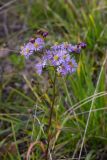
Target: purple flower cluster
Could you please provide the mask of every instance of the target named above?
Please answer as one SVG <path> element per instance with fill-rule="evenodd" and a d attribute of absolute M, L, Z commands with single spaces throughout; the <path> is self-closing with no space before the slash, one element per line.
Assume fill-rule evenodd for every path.
<path fill-rule="evenodd" d="M 46 52 L 44 56 L 42 58 L 41 62 L 40 62 L 35 66 L 38 74 L 42 74 L 42 71 L 44 67 L 49 66 L 53 66 L 56 70 L 58 74 L 64 76 L 70 73 L 70 74 L 76 71 L 77 65 L 77 64 L 74 58 L 72 57 L 71 59 L 71 53 L 80 53 L 80 52 L 83 47 L 84 49 L 86 45 L 85 43 L 81 43 L 77 45 L 72 45 L 67 43 L 63 43 L 61 44 L 56 44 L 53 46 L 48 50 L 46 50 Z"/>
<path fill-rule="evenodd" d="M 60 44 L 59 45 L 57 44 L 53 45 L 55 46 L 50 47 L 55 50 L 62 49 L 62 50 L 66 50 L 70 53 L 80 53 L 81 49 L 86 47 L 86 43 L 82 42 L 76 45 L 73 45 L 69 43 L 65 42 Z"/>
<path fill-rule="evenodd" d="M 73 45 L 69 43 L 65 42 L 66 43 L 56 44 L 50 47 L 50 49 L 45 49 L 44 52 L 43 56 L 41 57 L 41 61 L 40 61 L 37 63 L 36 63 L 35 67 L 38 74 L 41 75 L 44 68 L 48 66 L 50 66 L 54 67 L 58 74 L 64 76 L 70 73 L 70 74 L 76 71 L 77 65 L 76 61 L 75 60 L 72 55 L 74 55 L 71 53 L 80 53 L 81 49 L 86 47 L 86 44 L 84 43 L 83 42 L 76 45 Z M 21 52 L 20 53 L 26 57 L 24 58 L 29 58 L 29 56 L 33 54 L 33 53 L 38 51 L 39 53 L 44 47 L 44 39 L 42 38 L 35 38 L 37 39 L 32 39 L 26 44 L 21 48 Z"/>
<path fill-rule="evenodd" d="M 21 47 L 21 49 L 20 54 L 26 56 L 24 57 L 28 59 L 30 55 L 31 55 L 35 52 L 33 51 L 38 51 L 38 52 L 42 51 L 43 47 L 44 49 L 44 43 L 45 45 L 44 40 L 43 38 L 38 38 L 30 40 L 27 44 L 23 44 L 25 45 Z"/>

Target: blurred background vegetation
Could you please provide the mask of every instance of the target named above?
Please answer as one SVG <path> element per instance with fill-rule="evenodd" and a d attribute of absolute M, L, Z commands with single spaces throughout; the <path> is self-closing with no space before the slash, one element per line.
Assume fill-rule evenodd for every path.
<path fill-rule="evenodd" d="M 9 0 L 0 0 L 0 159 L 5 160 L 24 160 L 26 156 L 28 149 L 32 142 L 38 141 L 42 142 L 45 147 L 47 136 L 46 129 L 47 131 L 48 114 L 49 116 L 48 109 L 51 103 L 51 83 L 48 74 L 44 73 L 43 76 L 37 76 L 33 63 L 25 62 L 24 58 L 19 55 L 20 46 L 24 44 L 29 38 L 33 36 L 38 29 L 45 29 L 49 32 L 49 36 L 47 37 L 47 41 L 53 43 L 57 41 L 60 42 L 67 41 L 71 43 L 77 43 L 83 41 L 87 43 L 87 47 L 77 59 L 79 66 L 76 73 L 65 78 L 64 79 L 58 78 L 57 85 L 57 92 L 54 113 L 55 119 L 53 123 L 52 129 L 55 136 L 52 137 L 52 141 L 54 145 L 52 153 L 53 160 L 71 160 L 75 159 L 94 160 L 107 160 L 107 99 L 106 93 L 107 85 L 107 50 L 106 52 L 107 44 L 107 0 Z M 36 145 L 30 155 L 30 159 L 33 160 L 44 159 L 40 146 Z"/>

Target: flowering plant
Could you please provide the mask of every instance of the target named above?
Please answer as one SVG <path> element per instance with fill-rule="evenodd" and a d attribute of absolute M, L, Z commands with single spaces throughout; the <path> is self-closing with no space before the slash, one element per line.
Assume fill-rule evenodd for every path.
<path fill-rule="evenodd" d="M 26 59 L 28 59 L 33 55 L 36 53 L 40 53 L 40 60 L 38 61 L 35 55 L 35 62 L 36 60 L 35 68 L 38 75 L 41 75 L 44 69 L 46 68 L 53 67 L 55 72 L 54 76 L 53 87 L 53 95 L 52 102 L 50 108 L 50 112 L 48 125 L 47 136 L 48 134 L 47 141 L 47 148 L 45 154 L 45 159 L 48 160 L 48 156 L 50 148 L 50 130 L 52 122 L 53 112 L 55 100 L 56 77 L 60 75 L 62 77 L 68 75 L 66 74 L 71 74 L 77 70 L 78 65 L 74 57 L 74 56 L 77 52 L 78 55 L 81 51 L 82 48 L 83 50 L 86 46 L 87 45 L 83 42 L 80 43 L 75 45 L 71 44 L 72 43 L 64 42 L 59 44 L 57 43 L 51 46 L 46 47 L 45 43 L 45 39 L 48 34 L 48 32 L 44 32 L 43 34 L 35 38 L 31 38 L 28 43 L 24 44 L 23 48 L 22 46 L 21 49 L 20 54 L 24 56 L 25 56 Z"/>

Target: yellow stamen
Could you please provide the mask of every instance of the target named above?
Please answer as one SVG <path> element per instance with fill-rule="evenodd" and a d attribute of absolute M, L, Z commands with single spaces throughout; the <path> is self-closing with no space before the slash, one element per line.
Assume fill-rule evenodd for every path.
<path fill-rule="evenodd" d="M 66 55 L 64 55 L 63 58 L 66 59 Z"/>
<path fill-rule="evenodd" d="M 38 43 L 35 42 L 34 45 L 36 47 L 38 47 Z"/>
<path fill-rule="evenodd" d="M 26 52 L 29 53 L 29 49 L 27 47 Z"/>
<path fill-rule="evenodd" d="M 56 55 L 54 56 L 54 60 L 58 60 L 59 57 Z"/>

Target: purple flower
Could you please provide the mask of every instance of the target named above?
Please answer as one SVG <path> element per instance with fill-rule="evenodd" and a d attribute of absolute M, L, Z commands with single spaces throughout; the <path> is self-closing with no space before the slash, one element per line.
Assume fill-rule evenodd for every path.
<path fill-rule="evenodd" d="M 21 49 L 20 54 L 26 56 L 24 57 L 28 59 L 30 55 L 31 55 L 35 52 L 33 51 L 41 51 L 43 49 L 44 45 L 44 40 L 41 38 L 34 39 L 32 38 L 27 44 L 23 44 L 25 45 L 21 47 Z"/>
<path fill-rule="evenodd" d="M 42 63 L 37 63 L 35 66 L 37 74 L 41 75 L 42 74 L 42 70 L 43 68 Z"/>
<path fill-rule="evenodd" d="M 25 58 L 29 58 L 29 56 L 33 54 L 34 48 L 33 44 L 30 42 L 29 41 L 26 45 L 24 44 L 25 45 L 21 47 L 21 49 L 20 54 L 25 56 Z"/>
<path fill-rule="evenodd" d="M 76 71 L 77 65 L 76 61 L 74 61 L 76 60 L 72 58 L 71 60 L 61 64 L 57 69 L 58 74 L 62 75 L 63 76 L 64 76 L 70 73 L 71 74 Z"/>
<path fill-rule="evenodd" d="M 59 44 L 57 43 L 50 48 L 53 50 L 66 50 L 69 44 L 66 42 Z"/>
<path fill-rule="evenodd" d="M 67 51 L 65 50 L 59 50 L 57 51 L 53 51 L 53 55 L 52 60 L 51 60 L 53 65 L 56 66 L 58 66 L 65 61 L 66 58 L 67 60 Z"/>
<path fill-rule="evenodd" d="M 73 45 L 67 42 L 63 42 L 65 43 L 57 44 L 57 43 L 50 48 L 54 51 L 62 50 L 66 50 L 70 53 L 80 53 L 81 49 L 81 48 L 85 48 L 86 46 L 86 44 L 82 42 L 77 45 Z"/>
<path fill-rule="evenodd" d="M 44 56 L 47 61 L 51 60 L 53 56 L 53 55 L 51 50 L 46 50 L 46 52 L 45 56 Z"/>
<path fill-rule="evenodd" d="M 82 42 L 76 45 L 68 44 L 67 49 L 68 51 L 72 53 L 72 52 L 76 53 L 80 53 L 81 49 L 86 47 L 86 43 Z"/>
<path fill-rule="evenodd" d="M 67 50 L 57 49 L 59 50 L 47 50 L 45 57 L 49 64 L 54 66 L 58 66 L 65 61 L 68 61 L 70 59 L 70 55 L 68 54 Z"/>
<path fill-rule="evenodd" d="M 78 44 L 80 48 L 86 48 L 86 43 L 82 42 Z"/>
<path fill-rule="evenodd" d="M 48 36 L 48 32 L 44 32 L 43 35 L 43 37 L 47 37 Z"/>
<path fill-rule="evenodd" d="M 46 60 L 43 56 L 42 61 L 38 62 L 35 66 L 37 72 L 40 76 L 42 73 L 42 71 L 46 64 Z"/>
<path fill-rule="evenodd" d="M 61 49 L 61 45 L 60 45 L 56 42 L 51 48 L 52 50 L 56 50 Z"/>
<path fill-rule="evenodd" d="M 71 53 L 80 53 L 81 49 L 78 45 L 73 45 L 69 44 L 67 50 Z"/>
<path fill-rule="evenodd" d="M 86 43 L 82 42 L 76 45 L 67 44 L 69 45 L 68 46 L 67 48 L 69 52 L 74 53 L 72 52 L 76 53 L 80 53 L 81 49 L 86 47 Z"/>
<path fill-rule="evenodd" d="M 44 47 L 44 40 L 42 38 L 38 38 L 34 40 L 36 41 L 33 43 L 34 47 L 34 50 L 37 51 L 41 51 Z"/>

